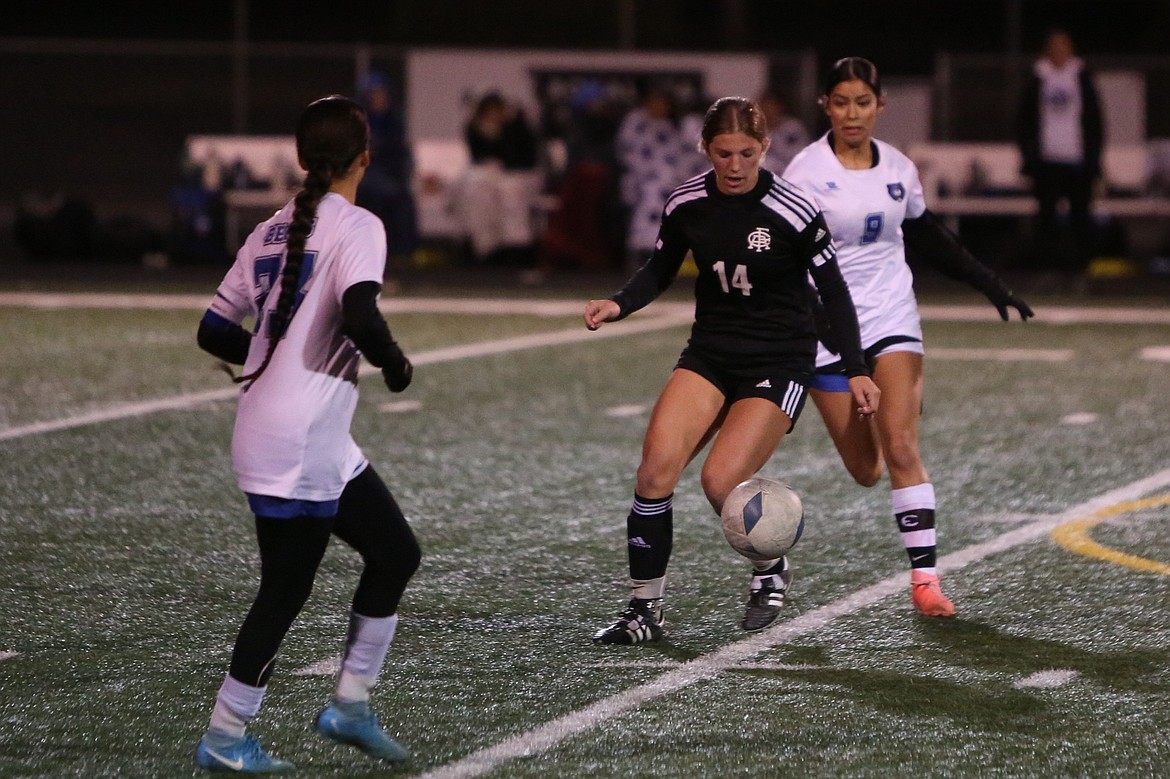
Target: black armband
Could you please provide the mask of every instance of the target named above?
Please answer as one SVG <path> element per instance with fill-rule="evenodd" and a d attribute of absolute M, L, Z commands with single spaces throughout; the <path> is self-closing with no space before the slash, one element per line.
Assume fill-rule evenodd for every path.
<path fill-rule="evenodd" d="M 200 322 L 197 334 L 197 342 L 200 348 L 214 356 L 230 364 L 244 365 L 250 348 L 252 335 L 241 326 L 213 312 L 208 309 Z"/>

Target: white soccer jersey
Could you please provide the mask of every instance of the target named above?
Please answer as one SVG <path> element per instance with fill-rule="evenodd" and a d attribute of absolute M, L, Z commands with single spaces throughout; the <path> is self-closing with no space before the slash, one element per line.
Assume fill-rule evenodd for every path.
<path fill-rule="evenodd" d="M 367 462 L 349 433 L 356 402 L 360 352 L 342 332 L 342 293 L 355 283 L 370 281 L 382 284 L 386 255 L 385 231 L 379 218 L 332 192 L 320 201 L 313 230 L 308 239 L 300 289 L 288 327 L 265 372 L 240 397 L 232 443 L 233 463 L 241 489 L 247 493 L 313 501 L 337 500 L 347 483 Z M 251 317 L 260 323 L 253 338 L 244 371 L 248 374 L 259 366 L 268 348 L 267 313 L 276 307 L 288 232 L 294 207 L 291 201 L 268 220 L 258 225 L 238 252 L 236 260 L 219 287 L 209 309 L 238 325 Z"/>
<path fill-rule="evenodd" d="M 907 264 L 901 223 L 922 216 L 926 207 L 918 172 L 911 160 L 889 144 L 875 139 L 878 163 L 870 169 L 850 170 L 840 164 L 827 134 L 803 149 L 788 166 L 782 176 L 818 200 L 837 248 L 837 260 L 856 306 L 863 349 L 891 336 L 910 336 L 921 339 L 922 334 L 911 270 Z M 819 344 L 817 366 L 833 363 L 840 359 Z"/>

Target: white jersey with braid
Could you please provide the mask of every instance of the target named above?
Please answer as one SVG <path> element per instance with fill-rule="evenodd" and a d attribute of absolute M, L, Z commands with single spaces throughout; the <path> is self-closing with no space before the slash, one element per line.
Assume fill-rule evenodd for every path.
<path fill-rule="evenodd" d="M 828 133 L 803 149 L 787 167 L 782 177 L 814 196 L 820 205 L 837 249 L 837 262 L 853 297 L 864 349 L 890 336 L 910 336 L 921 340 L 922 333 L 911 269 L 907 264 L 901 222 L 921 217 L 926 207 L 918 172 L 912 161 L 894 147 L 882 141 L 873 139 L 876 163 L 872 168 L 857 170 L 844 168 L 834 152 Z M 840 359 L 821 344 L 818 348 L 817 366 L 828 365 Z"/>
<path fill-rule="evenodd" d="M 386 254 L 385 230 L 379 218 L 332 192 L 322 199 L 306 247 L 299 292 L 286 331 L 263 374 L 241 393 L 232 444 L 233 463 L 241 489 L 247 493 L 312 501 L 338 499 L 346 483 L 367 464 L 349 431 L 357 399 L 357 373 L 361 353 L 342 332 L 342 295 L 351 285 L 366 281 L 383 282 Z M 269 344 L 268 315 L 276 306 L 294 204 L 290 201 L 270 219 L 258 225 L 243 245 L 209 307 L 212 311 L 237 325 L 252 317 L 257 323 L 244 371 L 249 374 L 261 364 Z"/>

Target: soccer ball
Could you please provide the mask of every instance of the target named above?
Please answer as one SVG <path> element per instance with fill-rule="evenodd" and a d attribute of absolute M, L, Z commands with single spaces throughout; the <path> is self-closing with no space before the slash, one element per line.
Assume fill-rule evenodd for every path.
<path fill-rule="evenodd" d="M 720 520 L 729 545 L 742 555 L 754 561 L 774 560 L 781 557 L 795 545 L 803 533 L 804 521 L 802 501 L 797 493 L 785 483 L 770 478 L 756 477 L 743 482 L 735 487 L 724 502 Z"/>

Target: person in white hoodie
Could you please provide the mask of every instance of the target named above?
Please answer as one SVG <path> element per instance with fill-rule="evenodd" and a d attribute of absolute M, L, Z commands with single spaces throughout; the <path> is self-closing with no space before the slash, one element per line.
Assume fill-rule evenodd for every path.
<path fill-rule="evenodd" d="M 1041 58 L 1034 63 L 1032 75 L 1023 91 L 1017 130 L 1017 138 L 1022 158 L 1022 173 L 1031 179 L 1033 191 L 1038 203 L 1035 239 L 1041 251 L 1055 260 L 1060 269 L 1076 272 L 1083 271 L 1092 255 L 1094 232 L 1090 209 L 1094 186 L 1101 173 L 1101 156 L 1103 141 L 1103 121 L 1099 100 L 1091 74 L 1081 59 L 1075 56 L 1072 37 L 1064 30 L 1056 29 L 1048 33 Z M 1067 202 L 1072 243 L 1062 243 L 1056 205 L 1063 199 Z"/>

